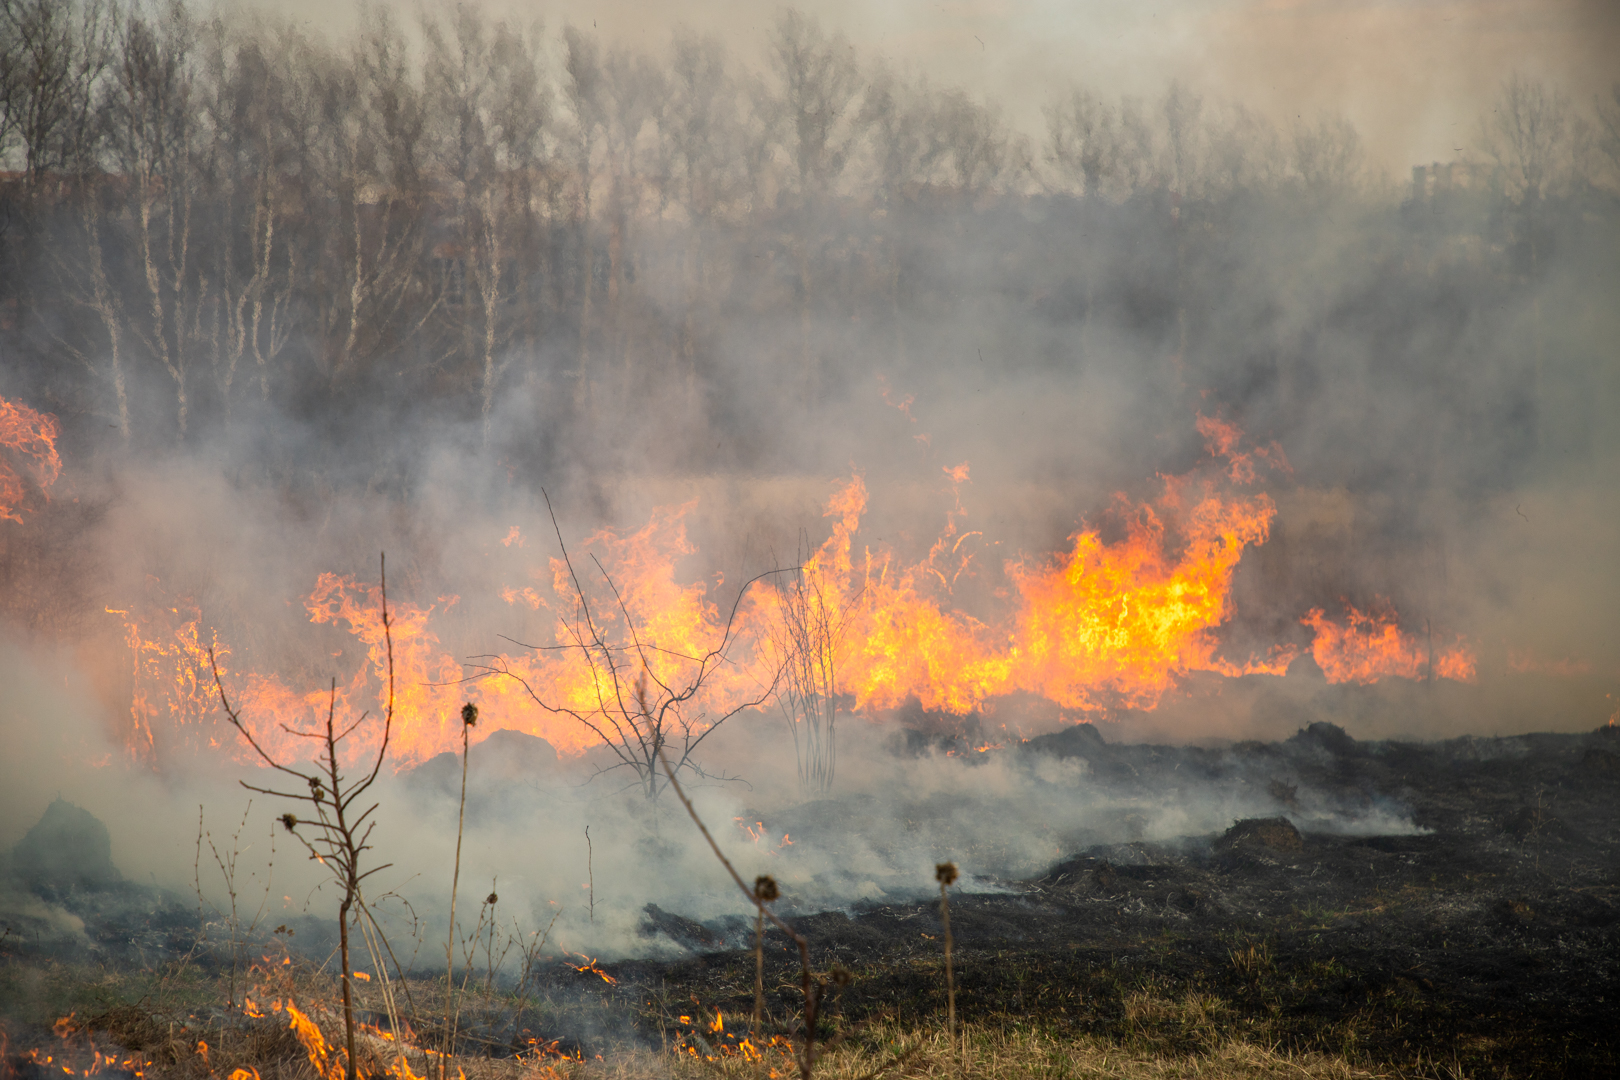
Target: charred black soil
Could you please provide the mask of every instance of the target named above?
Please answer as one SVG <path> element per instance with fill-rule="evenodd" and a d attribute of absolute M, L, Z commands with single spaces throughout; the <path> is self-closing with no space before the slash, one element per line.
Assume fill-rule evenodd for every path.
<path fill-rule="evenodd" d="M 1477 1077 L 1620 1075 L 1620 814 L 1620 731 L 1452 740 L 1444 743 L 1358 742 L 1334 726 L 1314 723 L 1289 741 L 1209 748 L 1109 744 L 1087 724 L 995 753 L 1083 760 L 1087 786 L 1111 792 L 1118 805 L 1175 800 L 1194 785 L 1242 785 L 1263 793 L 1276 812 L 1235 821 L 1222 833 L 1080 845 L 1033 877 L 967 877 L 951 894 L 958 1013 L 968 1024 L 1110 1039 L 1135 1052 L 1196 1055 L 1236 1038 L 1293 1052 L 1322 1052 L 1377 1070 Z M 733 1022 L 753 1012 L 752 919 L 702 920 L 649 904 L 642 926 L 652 958 L 588 966 L 545 965 L 519 996 L 491 997 L 462 1013 L 463 1049 L 500 1056 L 544 1043 L 588 1056 L 622 1044 L 662 1045 L 701 1034 L 717 1009 Z M 860 1041 L 864 1032 L 927 1029 L 944 1023 L 946 994 L 939 900 L 920 899 L 793 914 L 825 990 L 822 1037 Z M 118 880 L 52 884 L 50 867 L 26 866 L 26 844 L 13 853 L 12 876 L 28 871 L 35 900 L 80 919 L 96 965 L 137 968 L 185 951 L 192 971 L 227 966 L 229 949 L 195 947 L 195 908 Z M 173 1025 L 124 989 L 60 988 L 68 957 L 31 943 L 21 922 L 6 938 L 11 975 L 3 1004 L 15 1039 L 63 1003 L 121 1039 L 133 1021 Z M 768 1009 L 788 1026 L 800 1012 L 798 953 L 774 930 L 766 936 Z M 798 844 L 835 850 L 843 836 L 825 802 L 796 819 Z M 1395 806 L 1402 827 L 1379 832 L 1373 814 L 1348 831 L 1320 808 Z M 86 823 L 57 814 L 84 835 L 90 866 L 100 866 L 103 837 Z M 327 928 L 311 918 L 297 926 L 299 946 L 319 952 Z M 180 1025 L 221 1022 L 198 998 Z M 996 852 L 958 851 L 963 868 L 995 864 Z M 432 996 L 431 972 L 420 971 L 417 996 Z"/>
<path fill-rule="evenodd" d="M 1224 1031 L 1379 1065 L 1455 1064 L 1472 1076 L 1611 1076 L 1620 1073 L 1620 816 L 1620 731 L 1413 743 L 1358 743 L 1331 725 L 1315 724 L 1284 744 L 1245 744 L 1222 750 L 1112 745 L 1070 732 L 1025 744 L 1022 751 L 1084 755 L 1097 782 L 1173 798 L 1178 783 L 1271 765 L 1277 817 L 1237 822 L 1223 835 L 1106 845 L 1076 852 L 1033 880 L 1000 882 L 998 891 L 954 895 L 951 906 L 960 1012 L 968 1019 L 1084 1030 L 1191 1051 Z M 942 1016 L 946 1006 L 938 900 L 811 915 L 794 920 L 824 970 L 839 963 L 855 976 L 832 1008 L 846 1022 L 885 1018 L 911 1023 Z M 612 968 L 627 984 L 656 987 L 744 1013 L 752 1007 L 752 957 L 742 952 L 711 952 L 696 937 L 685 943 L 701 955 L 674 964 L 626 963 Z M 1421 832 L 1410 835 L 1336 835 L 1295 828 L 1289 807 L 1303 784 L 1350 801 L 1394 800 L 1408 808 Z M 785 938 L 769 938 L 777 1011 L 793 1008 L 797 978 Z M 677 937 L 680 929 L 667 917 L 654 919 L 660 932 Z"/>

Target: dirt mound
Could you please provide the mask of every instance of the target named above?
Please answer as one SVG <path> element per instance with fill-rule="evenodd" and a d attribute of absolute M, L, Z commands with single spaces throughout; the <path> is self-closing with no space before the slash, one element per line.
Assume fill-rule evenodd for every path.
<path fill-rule="evenodd" d="M 12 850 L 8 862 L 11 873 L 19 883 L 36 891 L 60 892 L 75 889 L 102 889 L 122 883 L 123 876 L 112 861 L 110 833 L 104 824 L 88 811 L 59 798 L 49 805 L 41 818 Z"/>
<path fill-rule="evenodd" d="M 1285 817 L 1243 819 L 1235 823 L 1212 845 L 1216 852 L 1228 852 L 1246 849 L 1264 849 L 1276 852 L 1293 853 L 1303 850 L 1303 839 L 1293 824 Z"/>

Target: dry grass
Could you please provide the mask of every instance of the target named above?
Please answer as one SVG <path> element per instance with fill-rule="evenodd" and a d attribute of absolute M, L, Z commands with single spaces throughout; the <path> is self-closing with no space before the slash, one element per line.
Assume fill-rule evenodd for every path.
<path fill-rule="evenodd" d="M 825 1080 L 900 1080 L 955 1076 L 999 1080 L 1079 1080 L 1086 1078 L 1129 1080 L 1260 1080 L 1307 1077 L 1319 1080 L 1379 1080 L 1409 1075 L 1369 1071 L 1321 1054 L 1291 1055 L 1242 1041 L 1229 1041 L 1205 1053 L 1181 1057 L 1129 1052 L 1105 1040 L 1022 1031 L 987 1030 L 969 1025 L 962 1028 L 959 1056 L 953 1055 L 949 1037 L 943 1029 L 922 1032 L 888 1029 L 868 1033 L 872 1038 L 861 1046 L 846 1045 L 832 1048 L 817 1063 L 816 1076 Z M 467 1073 L 469 1080 L 539 1076 L 561 1080 L 784 1080 L 791 1075 L 791 1062 L 751 1062 L 731 1057 L 715 1061 L 643 1050 L 614 1056 L 611 1060 L 539 1062 L 503 1065 L 504 1072 Z M 1449 1071 L 1424 1075 L 1451 1077 Z"/>
<path fill-rule="evenodd" d="M 1079 1080 L 1098 1077 L 1125 1080 L 1255 1080 L 1304 1077 L 1325 1080 L 1401 1080 L 1418 1076 L 1462 1080 L 1460 1071 L 1440 1068 L 1383 1072 L 1355 1065 L 1343 1058 L 1319 1053 L 1292 1054 L 1241 1039 L 1214 1041 L 1201 1052 L 1177 1055 L 1097 1036 L 962 1025 L 955 1052 L 943 1025 L 922 1029 L 880 1024 L 864 1028 L 825 1048 L 814 1069 L 818 1080 L 912 1080 L 953 1077 L 993 1080 Z M 150 1080 L 224 1080 L 240 1069 L 265 1080 L 321 1080 L 304 1046 L 289 1029 L 285 1012 L 259 1021 L 182 1025 L 136 1006 L 119 1006 L 98 1020 L 95 1039 L 105 1054 L 114 1041 L 129 1047 Z M 464 1080 L 793 1080 L 798 1070 L 786 1049 L 768 1050 L 761 1056 L 706 1057 L 689 1049 L 670 1051 L 628 1046 L 587 1059 L 538 1054 L 499 1058 L 463 1056 L 453 1059 L 447 1072 Z M 357 1041 L 361 1076 L 401 1075 L 398 1047 L 378 1033 L 366 1030 Z M 1194 1009 L 1219 1011 L 1219 1003 L 1142 1000 L 1131 1003 L 1144 1020 Z M 331 1008 L 312 1007 L 311 1014 L 331 1042 L 339 1044 L 344 1024 L 336 1004 Z M 437 1059 L 413 1047 L 406 1055 L 412 1075 L 437 1076 Z M 74 1061 L 75 1039 L 81 1046 L 76 1058 L 86 1058 L 90 1037 L 79 1031 L 55 1048 L 58 1062 Z"/>
<path fill-rule="evenodd" d="M 1461 1070 L 1434 1065 L 1398 1069 L 1368 1064 L 1347 1033 L 1335 1053 L 1287 1053 L 1269 1039 L 1265 1022 L 1245 1021 L 1233 1004 L 1209 993 L 1182 993 L 1152 984 L 1136 988 L 1123 999 L 1125 1025 L 1106 1034 L 1053 1030 L 1006 1018 L 999 1024 L 962 1024 L 954 1057 L 945 1025 L 878 1020 L 846 1026 L 819 1048 L 814 1075 L 821 1080 L 895 1080 L 954 1077 L 1018 1080 L 1209 1078 L 1309 1077 L 1327 1079 L 1428 1077 L 1461 1080 Z M 61 1039 L 40 1039 L 40 1048 L 83 1073 L 94 1048 L 122 1062 L 133 1055 L 151 1080 L 228 1080 L 239 1068 L 264 1080 L 319 1080 L 308 1053 L 274 1003 L 293 1001 L 321 1027 L 329 1044 L 341 1047 L 343 1025 L 337 979 L 295 963 L 256 968 L 250 997 L 264 1016 L 251 1018 L 223 1005 L 222 982 L 189 968 L 137 975 L 51 964 L 32 968 L 25 985 L 17 983 L 24 966 L 14 961 L 0 968 L 13 995 L 25 994 L 35 1002 L 34 1026 L 72 1011 L 74 1019 Z M 745 1032 L 704 1041 L 691 1033 L 709 1034 L 707 1014 L 687 1006 L 693 1014 L 688 1024 L 643 1026 L 641 1041 L 625 1026 L 620 1042 L 593 1046 L 585 1060 L 531 1052 L 518 1057 L 489 1057 L 464 1049 L 446 1071 L 465 1080 L 795 1080 L 799 1069 L 784 1044 L 751 1055 L 737 1052 Z M 604 1035 L 633 1020 L 627 1000 L 612 1005 L 583 998 L 564 1004 L 532 999 L 524 1007 L 542 1032 L 596 1008 Z M 376 1029 L 362 1029 L 357 1040 L 357 1058 L 363 1076 L 401 1075 L 398 1046 Z M 435 1017 L 443 1008 L 443 982 L 414 980 L 420 1018 Z M 415 1076 L 438 1076 L 437 1058 L 412 1047 L 406 1058 Z M 480 1012 L 515 1008 L 509 995 L 474 994 L 467 1004 Z M 357 1006 L 381 1009 L 380 991 L 375 982 L 359 986 Z M 442 1032 L 418 1029 L 415 1039 L 424 1046 L 439 1046 Z M 672 1045 L 663 1051 L 645 1044 L 662 1030 Z M 11 1054 L 26 1049 L 14 1027 Z"/>

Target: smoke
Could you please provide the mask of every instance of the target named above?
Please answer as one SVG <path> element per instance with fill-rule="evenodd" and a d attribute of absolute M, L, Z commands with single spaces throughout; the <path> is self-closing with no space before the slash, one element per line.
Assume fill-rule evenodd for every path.
<path fill-rule="evenodd" d="M 1345 167 L 1307 169 L 1293 127 L 1263 119 L 1323 58 L 1310 50 L 1279 71 L 1257 60 L 1383 9 L 1332 14 L 1309 7 L 1213 15 L 1229 48 L 1145 86 L 1101 76 L 1085 109 L 1050 57 L 1021 75 L 1112 134 L 1069 175 L 1036 142 L 1028 100 L 1004 114 L 918 80 L 900 83 L 894 141 L 885 142 L 862 53 L 841 128 L 816 168 L 846 170 L 815 192 L 787 124 L 767 129 L 768 60 L 758 48 L 717 76 L 714 159 L 675 184 L 670 113 L 635 112 L 637 79 L 678 67 L 661 39 L 638 61 L 601 27 L 611 104 L 631 117 L 590 127 L 569 68 L 553 66 L 531 218 L 514 209 L 500 301 L 479 308 L 474 206 L 437 172 L 397 205 L 288 172 L 274 288 L 235 299 L 286 295 L 264 367 L 231 341 L 212 269 L 161 295 L 191 319 L 148 326 L 130 203 L 106 212 L 108 266 L 125 302 L 98 311 L 82 208 L 20 187 L 6 194 L 29 228 L 7 261 L 2 393 L 62 417 L 64 476 L 19 522 L 0 521 L 5 639 L 0 645 L 0 846 L 9 846 L 57 795 L 105 820 L 125 874 L 219 897 L 220 875 L 197 845 L 199 804 L 214 842 L 238 828 L 257 769 L 218 709 L 205 649 L 215 644 L 235 693 L 255 671 L 302 695 L 345 686 L 369 663 L 365 642 L 305 608 L 323 573 L 374 582 L 386 551 L 390 600 L 424 613 L 451 681 L 477 673 L 475 657 L 555 642 L 556 615 L 520 597 L 550 588 L 560 539 L 577 553 L 600 531 L 634 532 L 659 508 L 690 506 L 672 577 L 724 607 L 754 573 L 794 564 L 828 537 L 827 498 L 857 473 L 871 494 L 857 544 L 915 566 L 950 523 L 974 561 L 940 604 L 999 631 L 1013 602 L 1008 564 L 1045 565 L 1083 528 L 1109 529 L 1117 492 L 1139 505 L 1212 459 L 1196 420 L 1221 416 L 1288 461 L 1261 484 L 1278 509 L 1267 540 L 1244 551 L 1219 639 L 1232 658 L 1287 644 L 1302 652 L 1286 676 L 1185 673 L 1155 709 L 1111 708 L 1097 718 L 1109 743 L 1277 740 L 1324 719 L 1366 740 L 1591 728 L 1617 711 L 1620 516 L 1614 182 L 1585 134 L 1556 149 L 1558 176 L 1537 199 L 1515 198 L 1479 142 L 1498 73 L 1455 75 L 1432 109 L 1404 111 L 1417 44 L 1387 53 L 1398 78 L 1366 80 L 1340 55 L 1314 94 L 1357 120 L 1372 160 L 1333 122 L 1310 128 Z M 1092 845 L 1198 836 L 1276 808 L 1265 777 L 1244 766 L 1163 792 L 1104 782 L 1083 759 L 1021 754 L 1016 746 L 1080 718 L 1048 702 L 992 700 L 967 717 L 909 710 L 840 718 L 839 779 L 823 801 L 799 789 L 791 739 L 773 706 L 731 718 L 705 747 L 697 804 L 748 874 L 772 871 L 805 910 L 908 897 L 930 888 L 932 863 L 951 856 L 985 889 Z M 625 955 L 676 946 L 642 931 L 648 902 L 706 920 L 740 912 L 732 887 L 670 797 L 649 806 L 599 750 L 557 761 L 509 736 L 489 747 L 528 746 L 532 776 L 475 742 L 460 902 L 497 892 L 502 916 L 586 954 Z M 383 778 L 376 858 L 430 920 L 446 914 L 456 806 L 440 759 Z M 1384 608 L 1430 657 L 1427 677 L 1329 685 L 1300 619 Z M 1368 176 L 1455 131 L 1463 99 L 1470 119 L 1455 185 L 1410 193 Z M 1305 788 L 1294 814 L 1319 829 L 1412 829 L 1398 804 L 1353 805 Z M 276 911 L 323 910 L 322 873 L 284 836 L 265 898 Z M 215 198 L 221 262 L 247 265 L 247 180 Z M 263 874 L 281 804 L 255 796 L 240 837 Z M 1473 683 L 1434 678 L 1432 656 L 1461 636 L 1479 659 Z M 343 209 L 377 261 L 357 284 L 332 222 Z M 485 730 L 567 724 L 527 704 L 485 714 Z M 314 46 L 284 52 L 325 77 L 348 59 Z M 348 335 L 341 303 L 372 286 L 364 334 Z M 1567 130 L 1601 120 L 1572 74 Z M 1556 55 L 1587 11 L 1570 9 L 1537 48 Z M 183 340 L 194 358 L 185 383 L 166 367 Z M 1163 53 L 1205 23 L 1182 11 Z M 442 142 L 443 102 L 423 124 Z M 407 717 L 441 730 L 453 715 Z"/>

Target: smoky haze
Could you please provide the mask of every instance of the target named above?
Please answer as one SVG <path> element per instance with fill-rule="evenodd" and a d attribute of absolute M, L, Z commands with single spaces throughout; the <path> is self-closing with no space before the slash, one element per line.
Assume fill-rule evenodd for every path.
<path fill-rule="evenodd" d="M 1107 709 L 1105 737 L 1190 742 L 1281 737 L 1322 718 L 1366 739 L 1591 728 L 1617 711 L 1617 391 L 1620 98 L 1578 49 L 1567 72 L 1547 56 L 1596 17 L 1570 7 L 1519 65 L 1499 42 L 1500 70 L 1463 80 L 1476 93 L 1456 148 L 1431 151 L 1380 85 L 1340 67 L 1305 115 L 1278 112 L 1287 85 L 1237 77 L 1242 52 L 1167 51 L 1153 83 L 1033 64 L 1007 105 L 989 92 L 1001 84 L 875 44 L 833 13 L 774 12 L 750 37 L 680 28 L 656 39 L 558 17 L 537 28 L 473 6 L 416 16 L 381 8 L 337 31 L 257 15 L 36 4 L 9 8 L 0 48 L 55 41 L 64 80 L 6 82 L 0 396 L 58 417 L 63 477 L 0 527 L 6 845 L 60 792 L 109 820 L 121 865 L 172 885 L 190 880 L 199 801 L 212 828 L 242 814 L 241 751 L 195 664 L 178 690 L 154 673 L 188 633 L 228 648 L 231 671 L 272 673 L 301 692 L 348 680 L 366 649 L 303 607 L 323 572 L 369 581 L 387 551 L 391 598 L 424 609 L 452 661 L 550 640 L 554 619 L 501 595 L 550 582 L 557 541 L 639 529 L 658 507 L 692 504 L 675 577 L 727 605 L 749 575 L 791 563 L 827 537 L 826 500 L 856 473 L 872 493 L 857 543 L 915 564 L 953 521 L 975 561 L 941 603 L 993 626 L 1006 611 L 1007 563 L 1049 561 L 1081 527 L 1105 528 L 1117 492 L 1140 504 L 1211 458 L 1197 418 L 1221 417 L 1288 461 L 1259 482 L 1278 507 L 1268 540 L 1244 552 L 1221 637 L 1231 657 L 1286 643 L 1304 650 L 1287 676 L 1187 677 L 1156 709 Z M 976 873 L 1028 873 L 1084 836 L 1123 837 L 1120 807 L 1087 791 L 1083 770 L 904 753 L 903 729 L 1017 740 L 1078 717 L 1027 701 L 993 716 L 900 710 L 839 720 L 849 747 L 835 797 L 874 800 L 876 819 L 931 821 L 898 849 L 841 853 L 790 881 L 811 904 L 870 899 L 1031 806 L 1061 829 L 1028 833 Z M 572 941 L 626 952 L 647 898 L 686 894 L 692 911 L 718 911 L 723 885 L 678 818 L 626 801 L 589 752 L 480 806 L 466 881 L 501 875 L 528 901 L 559 900 Z M 1367 688 L 1326 683 L 1301 617 L 1389 606 L 1407 635 L 1465 639 L 1479 658 L 1474 682 L 1389 678 Z M 801 793 L 786 725 L 772 709 L 728 720 L 703 764 L 743 782 L 700 789 L 710 819 L 790 817 Z M 446 801 L 388 778 L 400 875 L 437 873 L 447 859 Z M 1155 837 L 1214 830 L 1249 807 L 1229 791 L 1185 791 L 1146 828 Z M 604 927 L 578 923 L 578 832 L 597 821 Z M 541 812 L 567 840 L 511 865 Z M 1341 828 L 1408 828 L 1396 806 L 1369 819 L 1323 804 Z M 537 712 L 485 716 L 485 728 L 540 729 Z M 642 883 L 648 844 L 678 872 Z M 257 836 L 281 808 L 254 803 Z M 931 798 L 966 791 L 960 816 Z"/>

